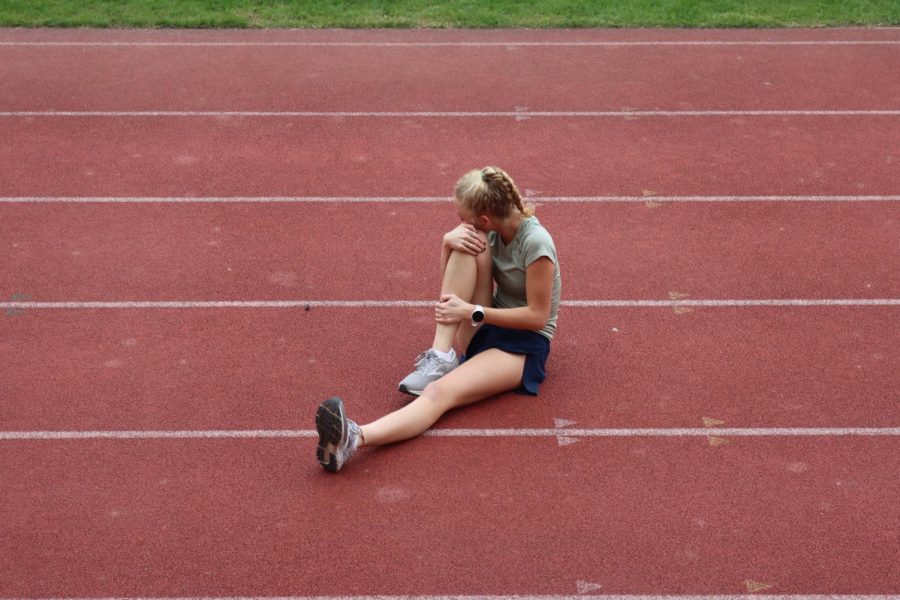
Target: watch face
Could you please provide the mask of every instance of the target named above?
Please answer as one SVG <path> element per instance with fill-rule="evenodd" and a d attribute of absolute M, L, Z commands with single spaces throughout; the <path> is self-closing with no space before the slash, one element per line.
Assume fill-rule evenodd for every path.
<path fill-rule="evenodd" d="M 476 322 L 480 322 L 483 321 L 484 317 L 484 312 L 480 310 L 475 310 L 472 316 L 472 320 Z"/>

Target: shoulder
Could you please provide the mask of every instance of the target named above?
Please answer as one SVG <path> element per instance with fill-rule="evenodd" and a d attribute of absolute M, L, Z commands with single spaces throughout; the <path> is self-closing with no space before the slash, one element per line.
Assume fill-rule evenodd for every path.
<path fill-rule="evenodd" d="M 549 232 L 540 222 L 536 217 L 531 217 L 523 224 L 527 224 L 522 240 L 525 245 L 537 245 L 554 247 L 553 238 Z"/>
<path fill-rule="evenodd" d="M 553 263 L 557 263 L 557 256 L 555 246 L 551 235 L 540 223 L 535 217 L 531 217 L 528 221 L 520 241 L 520 249 L 524 264 L 528 267 L 540 258 L 544 257 L 548 257 Z"/>

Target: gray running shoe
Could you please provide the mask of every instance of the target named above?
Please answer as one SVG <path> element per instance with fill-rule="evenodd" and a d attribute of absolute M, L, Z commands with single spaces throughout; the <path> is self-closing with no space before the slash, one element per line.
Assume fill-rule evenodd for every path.
<path fill-rule="evenodd" d="M 316 416 L 316 425 L 319 436 L 319 441 L 317 449 L 317 457 L 322 467 L 331 472 L 338 472 L 357 449 L 360 432 L 358 425 L 345 417 L 343 404 L 341 399 L 337 397 L 330 397 L 319 406 Z"/>
<path fill-rule="evenodd" d="M 399 391 L 416 396 L 420 395 L 428 384 L 437 380 L 454 369 L 459 365 L 458 355 L 451 361 L 445 361 L 436 354 L 432 348 L 418 355 L 415 361 L 416 367 L 415 371 L 402 380 L 399 385 Z"/>

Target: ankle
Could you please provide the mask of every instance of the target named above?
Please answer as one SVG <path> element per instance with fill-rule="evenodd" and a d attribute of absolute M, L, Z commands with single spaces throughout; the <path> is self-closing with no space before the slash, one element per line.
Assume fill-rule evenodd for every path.
<path fill-rule="evenodd" d="M 436 353 L 438 357 L 445 361 L 452 361 L 455 357 L 455 350 L 451 347 L 447 349 L 437 347 L 433 347 L 432 350 Z"/>

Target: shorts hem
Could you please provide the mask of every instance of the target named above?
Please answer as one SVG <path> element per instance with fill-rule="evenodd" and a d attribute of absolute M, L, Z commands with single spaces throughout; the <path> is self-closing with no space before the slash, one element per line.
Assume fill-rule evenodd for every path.
<path fill-rule="evenodd" d="M 542 382 L 546 379 L 546 362 L 550 349 L 550 340 L 539 332 L 527 330 L 518 330 L 485 324 L 476 333 L 465 352 L 465 358 L 470 358 L 485 350 L 494 348 L 512 354 L 526 356 L 521 382 L 519 386 L 511 390 L 518 395 L 537 396 Z"/>

